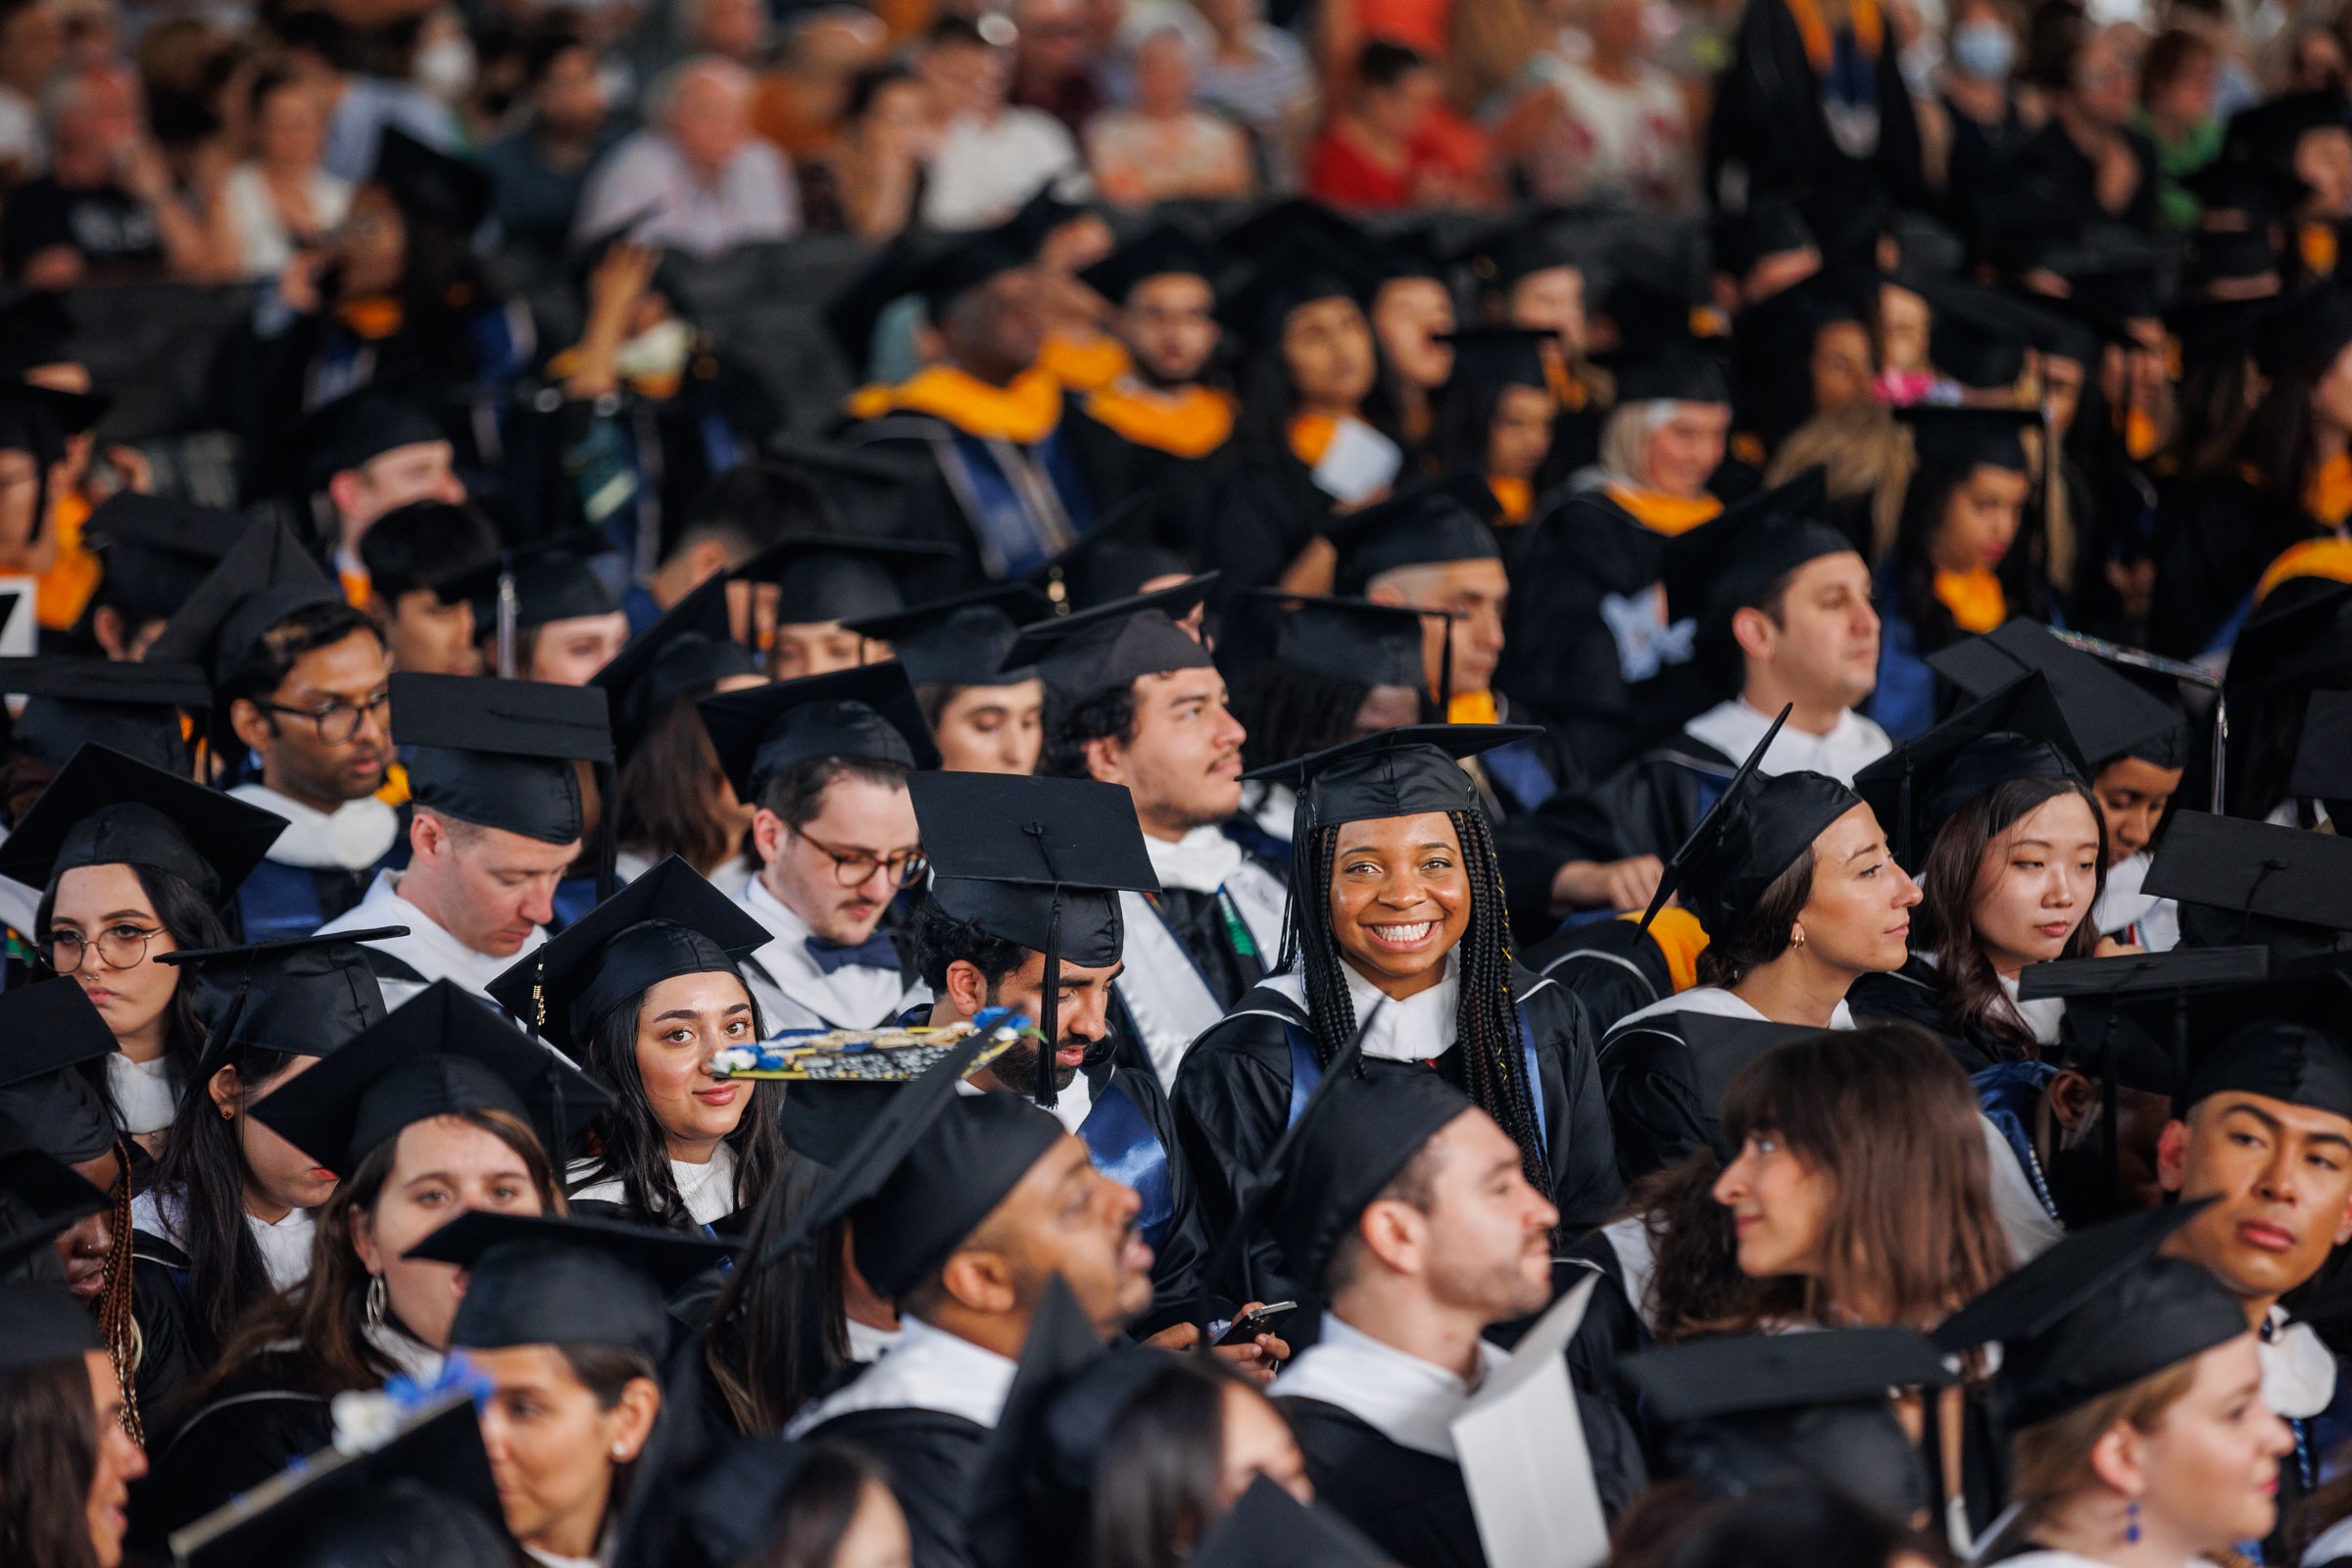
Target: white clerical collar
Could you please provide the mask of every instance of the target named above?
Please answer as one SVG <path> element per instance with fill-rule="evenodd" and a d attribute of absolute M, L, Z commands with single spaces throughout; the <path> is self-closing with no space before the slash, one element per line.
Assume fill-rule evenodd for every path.
<path fill-rule="evenodd" d="M 671 1176 L 690 1216 L 697 1224 L 710 1225 L 736 1210 L 735 1175 L 737 1162 L 734 1150 L 723 1142 L 716 1147 L 710 1159 L 699 1164 L 670 1160 Z"/>
<path fill-rule="evenodd" d="M 2332 1402 L 2338 1370 L 2335 1358 L 2309 1324 L 2291 1321 L 2283 1309 L 2275 1305 L 2269 1311 L 2257 1341 L 2265 1403 L 2278 1415 L 2290 1419 L 2302 1419 L 2318 1415 Z"/>
<path fill-rule="evenodd" d="M 1208 894 L 1217 892 L 1245 859 L 1243 849 L 1214 824 L 1195 828 L 1173 842 L 1146 834 L 1143 841 L 1161 888 Z"/>
<path fill-rule="evenodd" d="M 798 914 L 774 896 L 758 873 L 754 872 L 749 877 L 740 903 L 769 927 L 777 941 L 790 945 L 801 945 L 812 934 L 811 929 Z"/>
<path fill-rule="evenodd" d="M 1477 1379 L 1467 1382 L 1451 1370 L 1412 1355 L 1354 1328 L 1327 1309 L 1317 1342 L 1278 1378 L 1268 1391 L 1271 1396 L 1305 1397 L 1332 1404 L 1358 1418 L 1399 1446 L 1452 1460 L 1456 1457 L 1450 1427 L 1488 1378 L 1509 1359 L 1506 1352 L 1481 1340 Z"/>
<path fill-rule="evenodd" d="M 1678 1013 L 1696 1013 L 1760 1021 L 1771 1021 L 1758 1009 L 1732 991 L 1723 987 L 1703 986 L 1674 994 L 1627 1014 L 1611 1027 L 1610 1033 L 1639 1021 Z M 1841 999 L 1835 1006 L 1828 1028 L 1850 1031 L 1855 1026 L 1848 1004 Z"/>
<path fill-rule="evenodd" d="M 909 1314 L 902 1314 L 897 1345 L 851 1384 L 799 1413 L 788 1426 L 785 1436 L 796 1439 L 833 1417 L 865 1410 L 913 1408 L 954 1415 L 992 1431 L 1000 1419 L 1017 1370 L 1017 1363 Z"/>
<path fill-rule="evenodd" d="M 2009 1004 L 2037 1044 L 2047 1046 L 2059 1043 L 2066 1004 L 2064 998 L 2047 998 L 2029 1002 L 2020 1000 L 2020 980 L 1996 975 Z"/>
<path fill-rule="evenodd" d="M 565 1556 L 524 1544 L 519 1544 L 524 1553 L 537 1568 L 601 1568 L 601 1558 Z"/>
<path fill-rule="evenodd" d="M 332 813 L 325 813 L 257 782 L 247 782 L 226 792 L 235 798 L 285 818 L 288 825 L 271 844 L 267 858 L 273 862 L 309 869 L 362 870 L 377 863 L 393 849 L 401 827 L 397 810 L 371 796 L 346 802 Z"/>
<path fill-rule="evenodd" d="M 1340 965 L 1357 1027 L 1363 1028 L 1370 1019 L 1362 1044 L 1363 1055 L 1400 1061 L 1427 1061 L 1453 1048 L 1457 1032 L 1460 984 L 1458 949 L 1446 955 L 1444 978 L 1436 985 L 1404 1001 L 1393 1000 L 1342 958 Z M 1262 984 L 1304 1009 L 1306 1005 L 1302 975 L 1295 969 L 1268 978 Z"/>

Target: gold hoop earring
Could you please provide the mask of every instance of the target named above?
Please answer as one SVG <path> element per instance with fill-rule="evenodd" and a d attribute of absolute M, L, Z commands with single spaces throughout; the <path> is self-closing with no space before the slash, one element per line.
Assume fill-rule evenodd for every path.
<path fill-rule="evenodd" d="M 1802 930 L 1799 928 L 1794 931 L 1790 944 L 1792 948 L 1802 949 L 1806 944 L 1806 937 Z"/>

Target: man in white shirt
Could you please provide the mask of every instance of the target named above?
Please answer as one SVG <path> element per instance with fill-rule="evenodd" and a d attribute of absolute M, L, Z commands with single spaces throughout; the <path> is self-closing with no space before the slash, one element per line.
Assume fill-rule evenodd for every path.
<path fill-rule="evenodd" d="M 395 1008 L 442 978 L 489 1001 L 489 984 L 520 955 L 544 943 L 556 889 L 579 855 L 586 824 L 576 762 L 612 762 L 606 694 L 599 688 L 473 677 L 402 673 L 389 683 L 397 735 L 410 748 L 409 778 L 415 811 L 410 826 L 411 859 L 405 871 L 380 871 L 363 901 L 319 933 L 406 925 L 410 934 L 368 943 L 387 1004 Z"/>
<path fill-rule="evenodd" d="M 746 858 L 752 867 L 730 895 L 773 935 L 743 966 L 766 1030 L 874 1028 L 928 998 L 927 989 L 907 983 L 896 939 L 883 923 L 898 894 L 918 881 L 924 869 L 917 822 L 905 781 L 908 770 L 937 763 L 937 752 L 903 667 L 891 662 L 705 698 L 698 704 L 717 756 L 740 800 L 755 807 Z"/>
<path fill-rule="evenodd" d="M 748 243 L 787 239 L 800 230 L 797 184 L 779 150 L 753 133 L 749 115 L 756 83 L 741 66 L 717 56 L 699 56 L 683 62 L 658 80 L 648 100 L 656 125 L 623 139 L 589 179 L 574 223 L 574 236 L 585 245 L 627 223 L 635 240 L 702 257 L 714 256 Z"/>
<path fill-rule="evenodd" d="M 929 31 L 917 66 L 940 119 L 938 139 L 929 162 L 919 217 L 931 228 L 960 230 L 983 228 L 1003 220 L 1045 186 L 1054 185 L 1065 195 L 1077 195 L 1085 177 L 1083 161 L 1068 128 L 1048 113 L 1007 104 L 1011 69 L 1005 51 L 991 43 L 980 27 L 961 16 L 945 16 Z"/>

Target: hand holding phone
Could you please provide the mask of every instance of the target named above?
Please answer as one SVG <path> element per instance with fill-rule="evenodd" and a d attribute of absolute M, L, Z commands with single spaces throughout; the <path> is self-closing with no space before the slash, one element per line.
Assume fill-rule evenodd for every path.
<path fill-rule="evenodd" d="M 1235 1319 L 1214 1343 L 1218 1348 L 1251 1344 L 1259 1335 L 1271 1333 L 1298 1308 L 1298 1302 L 1288 1300 L 1257 1305 Z"/>

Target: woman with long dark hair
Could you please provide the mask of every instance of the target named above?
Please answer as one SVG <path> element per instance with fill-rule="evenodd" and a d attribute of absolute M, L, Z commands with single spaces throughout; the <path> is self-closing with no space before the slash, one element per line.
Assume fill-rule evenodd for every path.
<path fill-rule="evenodd" d="M 757 1044 L 764 1030 L 738 961 L 769 940 L 766 930 L 673 856 L 491 982 L 491 994 L 612 1093 L 612 1105 L 586 1130 L 591 1153 L 565 1173 L 569 1197 L 583 1210 L 674 1229 L 708 1228 L 757 1201 L 779 1170 L 784 1151 L 777 1110 L 780 1085 L 714 1077 L 708 1063 L 717 1050 Z"/>
<path fill-rule="evenodd" d="M 708 1316 L 701 1413 L 708 1428 L 753 1436 L 777 1433 L 848 1364 L 876 1359 L 876 1350 L 854 1344 L 846 1303 L 849 1264 L 847 1225 L 841 1221 L 825 1228 L 813 1246 L 779 1261 L 766 1261 L 797 1211 L 809 1200 L 826 1171 L 812 1159 L 801 1157 L 796 1148 L 755 1208 L 745 1238 L 746 1252 L 759 1263 L 730 1268 Z"/>
<path fill-rule="evenodd" d="M 1885 818 L 1899 822 L 1897 856 L 1916 866 L 1923 897 L 1913 923 L 1910 961 L 1897 971 L 1860 978 L 1848 995 L 1856 1016 L 1905 1019 L 1936 1032 L 1967 1071 L 1977 1072 L 1999 1061 L 2034 1060 L 2058 1042 L 2064 1003 L 2020 1000 L 2020 974 L 2029 964 L 2115 950 L 2098 936 L 2091 913 L 2103 885 L 2107 859 L 2105 829 L 2075 740 L 2042 676 L 2035 675 L 1978 702 L 1863 771 L 1855 788 Z"/>
<path fill-rule="evenodd" d="M 377 1390 L 396 1375 L 426 1384 L 439 1375 L 462 1292 L 455 1267 L 409 1257 L 410 1250 L 460 1212 L 474 1208 L 528 1214 L 564 1212 L 564 1198 L 548 1153 L 607 1102 L 602 1090 L 446 980 L 436 984 L 251 1107 L 254 1118 L 342 1179 L 318 1214 L 309 1273 L 300 1284 L 251 1310 L 208 1376 L 184 1395 L 181 1416 L 155 1447 L 154 1469 L 135 1500 L 138 1541 L 156 1542 L 330 1442 L 329 1402 L 337 1393 Z"/>
<path fill-rule="evenodd" d="M 1439 472 L 1475 472 L 1484 478 L 1499 504 L 1498 527 L 1507 542 L 1514 526 L 1533 520 L 1539 496 L 1562 475 L 1553 459 L 1555 430 L 1562 409 L 1545 350 L 1558 339 L 1552 330 L 1509 325 L 1462 327 L 1442 339 L 1453 347 L 1452 373 L 1438 396 L 1428 443 L 1432 466 Z"/>
<path fill-rule="evenodd" d="M 1531 1184 L 1555 1201 L 1569 1230 L 1606 1218 L 1621 1191 L 1588 1020 L 1565 991 L 1515 966 L 1494 839 L 1474 782 L 1458 760 L 1526 735 L 1522 728 L 1459 725 L 1401 727 L 1284 765 L 1273 774 L 1298 788 L 1283 971 L 1255 987 L 1186 1054 L 1171 1095 L 1179 1134 L 1214 1229 L 1231 1224 L 1244 1184 L 1255 1175 L 1321 1072 L 1360 1030 L 1364 1054 L 1430 1064 L 1492 1115 L 1516 1144 Z M 1302 1281 L 1287 1284 L 1270 1243 L 1250 1253 L 1249 1300 L 1310 1294 Z"/>
<path fill-rule="evenodd" d="M 97 1007 L 121 1049 L 105 1064 L 105 1086 L 123 1131 L 148 1154 L 156 1153 L 195 1075 L 203 1035 L 180 971 L 158 960 L 182 948 L 217 948 L 229 940 L 221 912 L 285 823 L 283 818 L 93 744 L 79 750 L 0 849 L 0 873 L 44 890 L 34 921 L 36 949 L 51 971 L 74 978 Z"/>
<path fill-rule="evenodd" d="M 1882 619 L 1880 672 L 1869 714 L 1898 740 L 1919 734 L 1934 721 L 1936 685 L 1925 657 L 1966 636 L 1993 631 L 2015 615 L 2048 619 L 2047 588 L 2028 529 L 2034 481 L 2022 431 L 2039 418 L 2036 411 L 1919 406 L 1899 411 L 1914 432 L 1917 461 L 1904 496 L 1892 550 L 1879 567 L 1878 601 Z"/>
<path fill-rule="evenodd" d="M 111 1360 L 85 1311 L 54 1285 L 0 1284 L 0 1560 L 26 1568 L 116 1568 L 123 1559 L 124 1512 L 129 1488 L 146 1470 L 146 1457 L 123 1424 L 123 1396 Z"/>

